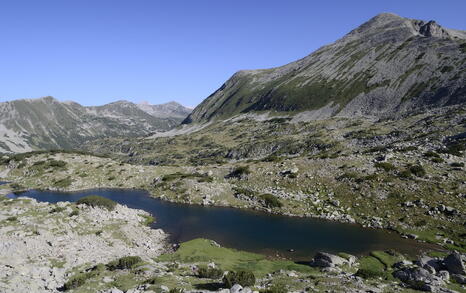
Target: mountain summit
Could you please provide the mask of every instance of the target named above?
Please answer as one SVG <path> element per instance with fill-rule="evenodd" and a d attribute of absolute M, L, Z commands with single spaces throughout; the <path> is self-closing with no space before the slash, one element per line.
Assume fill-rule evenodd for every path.
<path fill-rule="evenodd" d="M 226 118 L 243 113 L 262 111 L 271 111 L 292 113 L 310 111 L 309 115 L 316 119 L 339 115 L 344 116 L 364 115 L 379 116 L 392 116 L 416 110 L 462 103 L 466 102 L 466 32 L 442 27 L 434 21 L 425 21 L 405 18 L 389 13 L 383 13 L 374 17 L 332 44 L 323 47 L 306 57 L 281 67 L 261 70 L 247 70 L 237 72 L 216 91 L 195 108 L 191 114 L 185 119 L 184 123 L 198 122 Z"/>

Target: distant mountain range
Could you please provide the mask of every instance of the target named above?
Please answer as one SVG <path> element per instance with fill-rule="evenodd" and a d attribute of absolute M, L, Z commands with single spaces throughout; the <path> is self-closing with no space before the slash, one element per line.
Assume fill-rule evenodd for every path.
<path fill-rule="evenodd" d="M 38 99 L 26 99 L 0 103 L 0 152 L 21 152 L 44 149 L 69 149 L 78 148 L 84 142 L 92 139 L 125 136 L 143 136 L 158 131 L 168 130 L 177 126 L 192 110 L 174 102 L 159 105 L 141 104 L 136 104 L 126 101 L 119 101 L 101 106 L 86 107 L 74 102 L 61 102 L 51 97 L 45 97 Z"/>
<path fill-rule="evenodd" d="M 288 114 L 301 112 L 311 119 L 325 118 L 338 115 L 345 116 L 393 116 L 419 110 L 466 102 L 466 31 L 462 31 L 444 28 L 435 22 L 410 19 L 387 13 L 383 13 L 374 17 L 334 43 L 323 47 L 306 57 L 281 67 L 261 70 L 246 70 L 237 72 L 216 91 L 193 110 L 184 123 L 201 122 L 226 118 L 243 113 L 255 113 L 269 111 Z"/>

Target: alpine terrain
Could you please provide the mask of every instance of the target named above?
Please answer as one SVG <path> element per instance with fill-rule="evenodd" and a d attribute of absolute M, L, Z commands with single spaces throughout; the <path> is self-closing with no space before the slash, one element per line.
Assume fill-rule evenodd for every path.
<path fill-rule="evenodd" d="M 323 47 L 306 57 L 281 67 L 261 70 L 246 70 L 237 72 L 215 92 L 194 109 L 184 123 L 200 122 L 229 117 L 242 113 L 266 111 L 293 113 L 307 111 L 307 116 L 315 118 L 326 118 L 334 116 L 365 116 L 370 115 L 380 117 L 407 114 L 417 110 L 464 103 L 466 99 L 466 31 L 462 31 L 444 28 L 434 21 L 424 21 L 405 18 L 389 13 L 382 13 L 373 18 L 334 43 Z"/>
<path fill-rule="evenodd" d="M 331 44 L 323 47 L 303 59 L 272 69 L 239 71 L 192 111 L 176 103 L 153 105 L 119 101 L 99 107 L 84 107 L 74 102 L 60 102 L 50 97 L 34 100 L 21 100 L 0 103 L 0 292 L 95 292 L 116 293 L 169 292 L 276 293 L 297 292 L 466 292 L 466 31 L 445 28 L 433 21 L 414 20 L 383 12 Z"/>
<path fill-rule="evenodd" d="M 47 149 L 70 149 L 77 148 L 85 141 L 97 138 L 123 136 L 143 136 L 154 132 L 167 130 L 177 125 L 189 114 L 190 110 L 174 102 L 161 105 L 136 104 L 126 101 L 119 101 L 101 106 L 89 107 L 84 107 L 74 102 L 61 102 L 51 97 L 46 97 L 38 99 L 16 100 L 9 102 L 0 103 L 0 152 L 22 152 Z"/>

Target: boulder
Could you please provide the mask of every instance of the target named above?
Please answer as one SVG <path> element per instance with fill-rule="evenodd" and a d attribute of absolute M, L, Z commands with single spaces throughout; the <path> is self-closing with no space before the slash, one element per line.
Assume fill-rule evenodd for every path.
<path fill-rule="evenodd" d="M 323 252 L 319 252 L 313 257 L 315 258 L 311 261 L 310 265 L 316 267 L 320 267 L 325 268 L 338 266 L 343 264 L 347 262 L 344 258 L 338 256 Z"/>
<path fill-rule="evenodd" d="M 230 293 L 242 293 L 243 291 L 243 287 L 241 285 L 237 284 L 233 285 L 230 289 Z"/>
<path fill-rule="evenodd" d="M 440 270 L 444 269 L 444 266 L 441 259 L 434 258 L 427 256 L 422 256 L 422 257 L 414 263 L 418 265 L 419 266 L 425 268 L 429 270 L 432 268 L 436 271 L 440 271 Z"/>
<path fill-rule="evenodd" d="M 417 290 L 428 291 L 433 292 L 431 291 L 435 291 L 439 287 L 444 286 L 444 282 L 442 278 L 435 275 L 431 273 L 427 270 L 423 268 L 419 267 L 412 268 L 404 268 L 394 272 L 393 276 L 399 279 L 410 287 Z"/>
<path fill-rule="evenodd" d="M 445 258 L 443 262 L 445 266 L 446 269 L 452 274 L 454 274 L 465 275 L 465 268 L 463 260 L 461 254 L 457 253 L 452 253 Z"/>
<path fill-rule="evenodd" d="M 462 285 L 466 284 L 466 276 L 462 275 L 455 274 L 451 275 L 451 278 L 455 280 L 458 284 L 464 284 Z"/>

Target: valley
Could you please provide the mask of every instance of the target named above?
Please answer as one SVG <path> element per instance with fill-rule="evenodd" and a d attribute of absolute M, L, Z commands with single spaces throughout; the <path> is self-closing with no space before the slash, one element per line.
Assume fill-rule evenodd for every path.
<path fill-rule="evenodd" d="M 275 68 L 239 71 L 193 110 L 174 102 L 155 105 L 119 101 L 101 106 L 84 107 L 74 102 L 61 102 L 51 97 L 0 103 L 0 291 L 11 292 L 203 292 L 243 293 L 322 292 L 464 292 L 466 283 L 466 86 L 466 32 L 442 27 L 435 22 L 405 18 L 382 12 L 338 40 L 297 61 Z"/>

